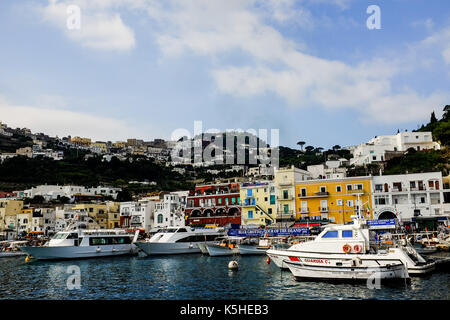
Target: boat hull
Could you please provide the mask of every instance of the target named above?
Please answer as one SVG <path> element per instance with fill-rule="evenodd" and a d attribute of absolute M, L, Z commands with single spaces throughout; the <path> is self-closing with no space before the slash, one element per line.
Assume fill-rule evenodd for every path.
<path fill-rule="evenodd" d="M 280 250 L 268 250 L 267 253 L 268 257 L 274 262 L 276 266 L 282 269 L 288 269 L 287 263 L 290 262 L 289 256 L 294 256 L 302 259 L 307 258 L 318 259 L 324 257 L 324 254 L 319 254 L 303 253 L 298 251 Z M 431 261 L 426 263 L 412 264 L 406 264 L 403 260 L 402 262 L 406 265 L 408 272 L 410 276 L 422 276 L 430 273 L 435 270 L 435 262 Z M 355 255 L 334 254 L 333 256 L 327 256 L 333 260 L 340 259 L 347 259 Z M 383 261 L 383 259 L 378 256 L 365 255 L 361 255 L 361 257 L 370 258 L 377 258 Z M 393 260 L 386 257 L 386 261 Z M 395 256 L 395 260 L 399 260 L 399 258 Z"/>
<path fill-rule="evenodd" d="M 199 243 L 197 244 L 202 254 L 206 255 L 210 254 L 208 253 L 207 244 L 205 243 Z"/>
<path fill-rule="evenodd" d="M 238 245 L 239 251 L 239 253 L 242 255 L 264 255 L 269 248 L 269 247 L 256 246 L 240 244 Z"/>
<path fill-rule="evenodd" d="M 21 251 L 17 251 L 15 252 L 0 252 L 0 258 L 4 257 L 7 258 L 5 257 L 10 257 L 23 256 L 28 254 L 26 253 Z"/>
<path fill-rule="evenodd" d="M 287 266 L 297 280 L 303 280 L 307 279 L 333 281 L 365 281 L 377 278 L 381 280 L 396 281 L 409 279 L 408 272 L 403 264 L 399 264 L 387 266 L 368 267 L 364 266 L 341 267 L 333 266 L 318 266 L 306 265 L 299 263 L 287 262 Z"/>
<path fill-rule="evenodd" d="M 207 245 L 207 249 L 210 256 L 214 257 L 215 256 L 229 256 L 240 253 L 238 248 L 233 248 L 225 247 L 217 245 Z"/>
<path fill-rule="evenodd" d="M 91 246 L 60 246 L 48 247 L 50 246 L 35 247 L 29 246 L 19 248 L 30 256 L 36 259 L 41 260 L 77 259 L 114 256 L 127 255 L 135 253 L 135 248 L 133 244 L 124 244 L 122 245 L 113 245 Z"/>
<path fill-rule="evenodd" d="M 187 242 L 171 243 L 146 242 L 145 242 L 135 242 L 136 246 L 146 253 L 148 255 L 163 255 L 180 254 L 184 254 L 201 253 L 202 252 L 198 245 L 200 243 L 191 243 Z"/>

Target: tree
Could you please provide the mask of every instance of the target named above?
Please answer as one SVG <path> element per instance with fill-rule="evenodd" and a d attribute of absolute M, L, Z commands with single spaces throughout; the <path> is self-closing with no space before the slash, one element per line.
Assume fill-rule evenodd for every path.
<path fill-rule="evenodd" d="M 336 151 L 341 149 L 341 146 L 339 145 L 334 145 L 332 148 L 333 151 Z"/>
<path fill-rule="evenodd" d="M 128 190 L 123 190 L 119 192 L 118 192 L 117 196 L 116 201 L 121 202 L 126 202 L 131 201 L 133 200 L 131 194 Z"/>
<path fill-rule="evenodd" d="M 312 146 L 306 146 L 305 149 L 306 152 L 310 152 L 314 150 L 315 148 Z"/>
<path fill-rule="evenodd" d="M 296 142 L 298 143 L 296 144 L 300 146 L 302 151 L 303 151 L 303 147 L 305 144 L 305 142 L 303 141 L 298 141 L 300 142 Z"/>
<path fill-rule="evenodd" d="M 434 110 L 431 114 L 430 123 L 432 124 L 437 122 L 438 121 L 435 115 L 435 114 Z"/>
<path fill-rule="evenodd" d="M 450 120 L 450 105 L 446 105 L 443 110 L 444 112 L 442 120 L 446 121 Z"/>

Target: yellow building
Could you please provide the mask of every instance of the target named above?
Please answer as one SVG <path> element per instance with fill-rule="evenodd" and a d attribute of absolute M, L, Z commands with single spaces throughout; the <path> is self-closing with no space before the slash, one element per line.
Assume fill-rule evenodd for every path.
<path fill-rule="evenodd" d="M 0 231 L 4 231 L 8 229 L 16 230 L 17 226 L 17 214 L 21 213 L 23 206 L 23 200 L 0 200 Z"/>
<path fill-rule="evenodd" d="M 275 188 L 273 182 L 251 182 L 249 183 L 242 183 L 240 188 L 241 214 L 241 225 L 268 225 L 276 222 L 277 208 Z"/>
<path fill-rule="evenodd" d="M 295 185 L 296 201 L 296 214 L 297 220 L 303 220 L 307 219 L 314 220 L 327 219 L 334 223 L 341 224 L 352 221 L 351 216 L 357 213 L 360 205 L 361 211 L 367 218 L 372 218 L 371 202 L 371 177 L 349 177 L 351 178 L 333 179 L 325 179 L 304 181 Z"/>
<path fill-rule="evenodd" d="M 77 204 L 71 209 L 74 210 L 81 210 L 85 212 L 92 218 L 95 220 L 101 229 L 106 229 L 108 226 L 107 220 L 108 220 L 107 208 L 106 204 Z"/>
<path fill-rule="evenodd" d="M 107 144 L 103 142 L 92 142 L 94 143 L 90 143 L 90 148 L 91 148 L 99 152 L 106 153 L 108 152 Z"/>
<path fill-rule="evenodd" d="M 89 147 L 91 143 L 91 139 L 90 138 L 86 138 L 78 137 L 79 136 L 71 138 L 70 142 L 76 145 Z"/>
<path fill-rule="evenodd" d="M 26 209 L 22 209 L 21 212 L 16 215 L 17 223 L 17 229 L 20 233 L 24 231 L 28 233 L 28 232 L 32 231 L 32 221 L 34 208 L 28 208 Z"/>
<path fill-rule="evenodd" d="M 120 202 L 108 201 L 106 203 L 100 204 L 78 204 L 73 206 L 72 210 L 82 210 L 88 213 L 89 217 L 93 218 L 100 227 L 101 229 L 105 229 L 116 228 L 120 226 Z"/>
<path fill-rule="evenodd" d="M 125 148 L 127 144 L 126 142 L 119 142 L 121 141 L 112 143 L 112 146 L 115 148 Z"/>
<path fill-rule="evenodd" d="M 295 211 L 296 207 L 295 202 L 295 184 L 307 180 L 311 175 L 310 173 L 304 170 L 292 166 L 285 168 L 274 169 L 274 184 L 276 189 L 277 203 L 277 222 L 295 221 Z"/>

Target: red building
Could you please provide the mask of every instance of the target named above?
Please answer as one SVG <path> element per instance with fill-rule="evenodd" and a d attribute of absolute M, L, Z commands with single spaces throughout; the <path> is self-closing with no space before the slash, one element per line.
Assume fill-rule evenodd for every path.
<path fill-rule="evenodd" d="M 241 222 L 240 190 L 239 183 L 225 183 L 221 184 L 200 185 L 196 187 L 195 191 L 192 191 L 187 198 L 187 202 L 185 212 L 187 219 L 186 224 L 215 224 L 220 226 L 224 226 L 229 223 L 238 224 L 242 223 Z"/>

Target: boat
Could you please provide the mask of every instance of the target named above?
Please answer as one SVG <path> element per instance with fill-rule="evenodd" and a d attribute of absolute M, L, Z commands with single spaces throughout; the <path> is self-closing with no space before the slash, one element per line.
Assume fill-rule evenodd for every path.
<path fill-rule="evenodd" d="M 82 219 L 70 223 L 64 231 L 57 232 L 48 242 L 41 246 L 25 246 L 19 248 L 30 257 L 39 260 L 49 260 L 72 259 L 87 258 L 104 257 L 126 255 L 135 254 L 137 250 L 133 243 L 136 241 L 139 231 L 133 234 L 128 233 L 121 229 L 88 229 L 88 224 Z"/>
<path fill-rule="evenodd" d="M 324 229 L 314 240 L 293 245 L 287 249 L 270 249 L 266 252 L 270 259 L 279 267 L 285 269 L 294 269 L 298 271 L 301 265 L 305 268 L 307 267 L 316 271 L 319 278 L 324 277 L 322 270 L 329 270 L 338 272 L 337 269 L 348 271 L 349 263 L 353 264 L 356 258 L 358 263 L 358 268 L 365 268 L 368 270 L 375 265 L 379 268 L 384 268 L 384 266 L 392 268 L 401 262 L 408 271 L 403 274 L 416 275 L 425 274 L 434 270 L 435 266 L 435 262 L 431 260 L 426 260 L 410 245 L 403 244 L 383 249 L 377 248 L 375 244 L 370 241 L 369 227 L 366 220 L 357 215 L 353 217 L 353 224 L 341 225 L 328 225 Z M 347 277 L 352 277 L 351 273 L 344 272 Z M 397 275 L 402 272 L 398 271 L 393 274 Z"/>
<path fill-rule="evenodd" d="M 239 254 L 239 249 L 237 245 L 240 241 L 241 243 L 242 238 L 226 237 L 225 237 L 214 243 L 208 244 L 206 245 L 208 252 L 208 253 L 211 257 L 220 256 L 229 256 Z"/>
<path fill-rule="evenodd" d="M 208 251 L 206 244 L 206 242 L 200 242 L 202 243 L 197 243 L 197 245 L 199 248 L 202 254 L 207 255 L 209 254 Z"/>
<path fill-rule="evenodd" d="M 424 255 L 434 253 L 438 251 L 437 245 L 435 246 L 428 246 L 422 245 L 418 244 L 420 245 L 415 245 L 414 248 L 419 254 Z"/>
<path fill-rule="evenodd" d="M 12 257 L 28 255 L 26 253 L 20 250 L 20 246 L 24 246 L 30 242 L 26 241 L 3 241 L 1 242 L 0 243 L 0 258 L 3 257 Z"/>
<path fill-rule="evenodd" d="M 185 227 L 170 227 L 164 230 L 161 230 L 150 238 L 142 241 L 138 241 L 134 244 L 147 255 L 185 254 L 190 253 L 198 253 L 202 252 L 198 244 L 205 244 L 214 243 L 218 237 L 224 236 L 225 230 L 222 228 L 194 228 L 187 226 Z"/>
<path fill-rule="evenodd" d="M 253 239 L 249 240 L 245 240 L 241 243 L 237 245 L 240 254 L 243 255 L 263 255 L 265 254 L 267 250 L 271 248 L 271 244 L 269 239 Z"/>

